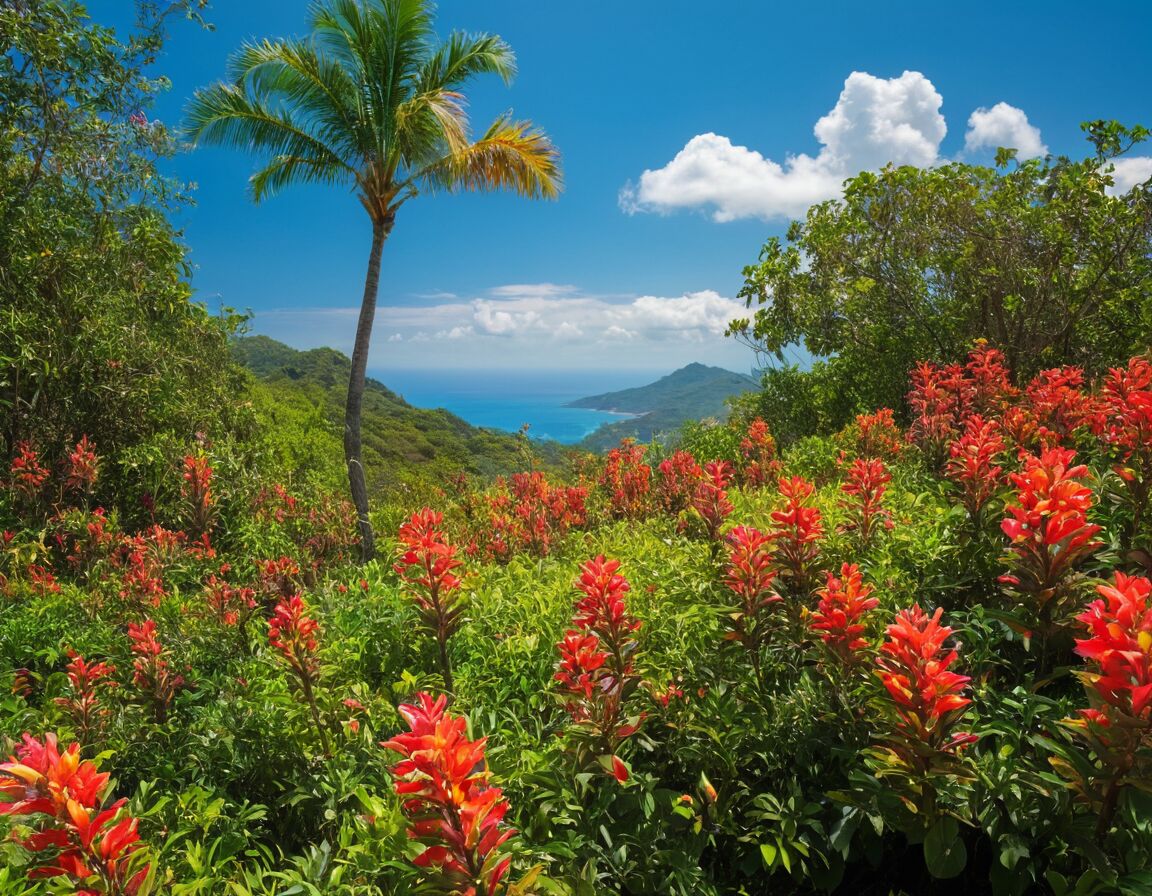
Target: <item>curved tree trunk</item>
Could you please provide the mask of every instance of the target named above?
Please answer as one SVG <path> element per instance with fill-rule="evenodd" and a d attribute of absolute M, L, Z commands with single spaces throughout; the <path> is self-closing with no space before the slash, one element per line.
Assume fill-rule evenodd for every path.
<path fill-rule="evenodd" d="M 373 221 L 373 234 L 365 285 L 355 338 L 345 413 L 344 447 L 351 497 L 356 510 L 361 540 L 361 557 L 363 563 L 373 559 L 375 552 L 375 538 L 370 521 L 365 476 L 361 458 L 361 415 L 366 376 L 366 369 L 372 329 L 375 315 L 383 245 L 391 229 L 390 224 Z"/>

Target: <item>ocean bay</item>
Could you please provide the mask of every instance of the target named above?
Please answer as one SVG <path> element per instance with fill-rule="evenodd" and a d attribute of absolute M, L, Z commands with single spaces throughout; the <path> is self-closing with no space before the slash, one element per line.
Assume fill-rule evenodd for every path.
<path fill-rule="evenodd" d="M 645 371 L 563 370 L 526 372 L 514 370 L 441 370 L 375 369 L 368 373 L 410 404 L 421 408 L 444 408 L 474 425 L 517 433 L 526 422 L 533 439 L 551 439 L 564 444 L 575 444 L 604 424 L 630 415 L 597 410 L 564 407 L 566 403 L 594 394 L 643 385 L 658 376 L 659 372 Z"/>

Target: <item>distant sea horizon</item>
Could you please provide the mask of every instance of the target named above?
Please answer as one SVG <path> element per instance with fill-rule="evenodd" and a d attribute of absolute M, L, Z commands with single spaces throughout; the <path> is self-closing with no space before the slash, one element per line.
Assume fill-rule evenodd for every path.
<path fill-rule="evenodd" d="M 553 370 L 549 371 L 369 369 L 369 374 L 416 408 L 445 408 L 473 425 L 516 433 L 526 422 L 529 436 L 535 439 L 549 439 L 565 444 L 576 444 L 605 423 L 626 418 L 630 415 L 563 406 L 567 403 L 587 396 L 647 385 L 672 371 Z"/>

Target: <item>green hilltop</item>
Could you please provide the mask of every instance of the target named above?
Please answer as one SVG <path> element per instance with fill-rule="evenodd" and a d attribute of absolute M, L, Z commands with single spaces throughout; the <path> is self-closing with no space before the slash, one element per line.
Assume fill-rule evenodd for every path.
<path fill-rule="evenodd" d="M 615 445 L 623 438 L 634 438 L 643 442 L 665 437 L 679 430 L 685 422 L 707 418 L 726 418 L 728 399 L 758 388 L 753 377 L 698 363 L 692 363 L 645 386 L 585 397 L 572 402 L 567 406 L 631 414 L 636 416 L 603 425 L 579 444 L 587 450 L 602 451 Z"/>
<path fill-rule="evenodd" d="M 365 394 L 363 417 L 364 462 L 370 491 L 390 490 L 415 478 L 426 479 L 461 471 L 487 478 L 527 468 L 533 461 L 546 467 L 556 467 L 564 462 L 564 449 L 556 443 L 532 441 L 496 430 L 476 427 L 446 410 L 415 408 L 378 380 L 368 378 Z M 332 444 L 323 446 L 325 456 L 340 458 L 344 404 L 351 360 L 331 347 L 300 351 L 265 336 L 249 336 L 234 340 L 232 350 L 236 360 L 252 372 L 268 395 L 266 415 L 302 414 L 311 417 Z"/>

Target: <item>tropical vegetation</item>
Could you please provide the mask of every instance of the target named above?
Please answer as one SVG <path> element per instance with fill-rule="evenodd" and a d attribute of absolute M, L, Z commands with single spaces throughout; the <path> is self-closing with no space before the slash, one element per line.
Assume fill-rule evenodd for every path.
<path fill-rule="evenodd" d="M 362 559 L 371 560 L 375 551 L 362 453 L 361 420 L 369 348 L 378 294 L 382 251 L 402 206 L 422 191 L 510 189 L 530 197 L 556 197 L 560 188 L 559 155 L 546 136 L 530 123 L 500 116 L 476 141 L 470 138 L 462 86 L 479 75 L 495 74 L 509 82 L 516 70 L 513 51 L 497 36 L 456 33 L 438 43 L 430 0 L 324 0 L 311 6 L 309 38 L 258 42 L 241 48 L 232 59 L 229 80 L 197 92 L 188 110 L 190 136 L 197 142 L 232 146 L 257 151 L 265 163 L 250 179 L 253 200 L 260 201 L 293 184 L 314 183 L 346 186 L 354 192 L 371 221 L 371 243 L 346 396 L 344 448 L 351 497 L 357 512 Z"/>
<path fill-rule="evenodd" d="M 144 4 L 143 30 L 130 41 L 92 23 L 71 0 L 33 0 L 0 6 L 0 408 L 0 894 L 311 896 L 847 893 L 1146 894 L 1152 885 L 1152 362 L 1134 333 L 1105 327 L 1118 308 L 1149 315 L 1143 258 L 1117 268 L 1068 337 L 1012 364 L 1003 334 L 950 319 L 947 351 L 887 356 L 882 365 L 845 346 L 810 377 L 795 371 L 736 403 L 726 423 L 693 423 L 670 445 L 625 440 L 601 455 L 540 457 L 523 442 L 460 429 L 446 414 L 416 414 L 381 386 L 365 385 L 365 430 L 379 433 L 379 458 L 405 471 L 373 483 L 380 556 L 362 563 L 364 529 L 345 493 L 340 392 L 352 362 L 331 351 L 298 353 L 267 340 L 239 340 L 243 317 L 192 303 L 185 249 L 169 218 L 183 191 L 161 174 L 172 135 L 143 111 L 159 85 L 142 74 L 155 58 L 172 8 Z M 1041 162 L 1053 192 L 1080 184 L 1086 219 L 1128 221 L 1150 187 L 1112 198 L 1083 166 Z M 859 382 L 847 412 L 824 391 L 847 363 Z M 428 462 L 410 464 L 395 440 L 423 432 Z M 1049 214 L 1033 196 L 1014 225 L 1027 229 Z M 866 277 L 845 293 L 883 305 L 877 285 Z M 819 433 L 805 422 L 807 389 L 816 389 Z M 1092 134 L 1132 140 L 1143 132 L 1104 125 Z"/>

